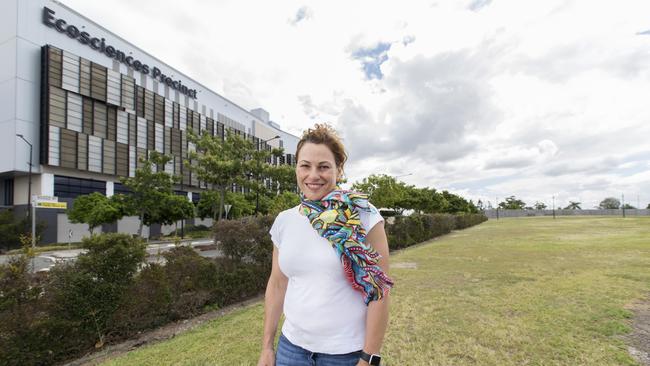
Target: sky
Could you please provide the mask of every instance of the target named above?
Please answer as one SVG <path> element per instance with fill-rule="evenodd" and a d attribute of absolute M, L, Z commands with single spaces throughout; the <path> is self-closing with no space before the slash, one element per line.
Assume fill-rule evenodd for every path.
<path fill-rule="evenodd" d="M 262 106 L 283 129 L 298 136 L 316 123 L 328 122 L 342 135 L 350 158 L 345 170 L 350 183 L 372 174 L 389 174 L 410 185 L 443 189 L 491 204 L 513 195 L 532 206 L 537 201 L 563 208 L 571 201 L 581 202 L 582 208 L 592 208 L 606 197 L 624 197 L 626 203 L 645 208 L 650 202 L 650 1 L 538 1 L 534 0 L 364 1 L 273 1 L 60 0 L 72 8 L 248 110 Z"/>

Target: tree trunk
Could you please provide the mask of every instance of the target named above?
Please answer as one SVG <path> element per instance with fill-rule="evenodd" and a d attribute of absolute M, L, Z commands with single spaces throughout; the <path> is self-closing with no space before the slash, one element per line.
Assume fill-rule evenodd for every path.
<path fill-rule="evenodd" d="M 220 221 L 223 217 L 223 210 L 225 198 L 226 190 L 225 186 L 222 186 L 220 189 L 220 196 L 219 215 L 219 219 Z"/>
<path fill-rule="evenodd" d="M 143 218 L 144 214 L 142 212 L 139 216 L 140 221 L 139 223 L 138 236 L 141 237 L 142 237 L 143 222 Z"/>

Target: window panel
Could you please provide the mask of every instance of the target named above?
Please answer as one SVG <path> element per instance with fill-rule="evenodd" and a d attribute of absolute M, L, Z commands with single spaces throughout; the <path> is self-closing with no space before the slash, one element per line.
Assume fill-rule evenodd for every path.
<path fill-rule="evenodd" d="M 127 75 L 121 75 L 121 106 L 129 110 L 135 110 L 135 80 L 131 77 Z"/>
<path fill-rule="evenodd" d="M 88 138 L 88 170 L 94 172 L 102 173 L 102 139 L 96 136 L 90 135 Z"/>
<path fill-rule="evenodd" d="M 128 144 L 131 146 L 136 146 L 137 144 L 137 118 L 135 114 L 128 113 L 128 117 L 129 129 L 128 128 L 129 138 Z"/>
<path fill-rule="evenodd" d="M 48 83 L 51 86 L 62 87 L 62 51 L 52 46 L 48 47 L 49 53 L 48 58 L 48 74 L 49 78 Z"/>
<path fill-rule="evenodd" d="M 62 56 L 62 88 L 75 93 L 79 93 L 79 85 L 80 77 L 79 72 L 80 70 L 79 57 L 72 54 L 66 51 L 63 51 Z"/>
<path fill-rule="evenodd" d="M 83 124 L 82 128 L 82 132 L 89 135 L 92 134 L 93 126 L 93 103 L 92 99 L 86 98 L 85 97 L 82 99 L 83 103 L 83 114 L 82 120 Z"/>
<path fill-rule="evenodd" d="M 80 95 L 72 93 L 67 93 L 67 128 L 74 131 L 82 132 L 82 111 L 83 107 L 82 102 L 82 98 Z"/>
<path fill-rule="evenodd" d="M 48 158 L 48 164 L 54 166 L 59 166 L 60 152 L 60 128 L 55 126 L 49 126 L 49 142 L 48 147 L 49 145 Z"/>
<path fill-rule="evenodd" d="M 168 99 L 164 99 L 164 111 L 165 109 L 164 123 L 166 127 L 174 127 L 173 122 L 173 110 L 174 110 L 172 101 Z"/>
<path fill-rule="evenodd" d="M 154 150 L 155 146 L 155 133 L 154 122 L 150 120 L 147 120 L 147 144 L 146 148 L 149 150 Z"/>
<path fill-rule="evenodd" d="M 107 137 L 107 123 L 108 125 L 107 116 L 107 107 L 105 104 L 95 101 L 93 104 L 93 135 L 98 137 L 105 138 Z"/>
<path fill-rule="evenodd" d="M 164 153 L 168 155 L 172 154 L 171 147 L 172 133 L 172 129 L 168 127 L 165 127 L 164 134 Z"/>
<path fill-rule="evenodd" d="M 77 139 L 76 132 L 66 129 L 60 129 L 60 159 L 59 166 L 67 168 L 76 168 L 76 159 L 77 153 L 76 149 L 77 143 Z"/>
<path fill-rule="evenodd" d="M 116 125 L 117 129 L 116 134 L 116 141 L 123 144 L 127 144 L 129 143 L 128 139 L 129 135 L 128 114 L 127 112 L 118 109 L 117 114 L 117 118 Z"/>
<path fill-rule="evenodd" d="M 136 148 L 134 145 L 130 145 L 129 148 L 129 177 L 131 177 L 135 176 L 136 164 Z"/>
<path fill-rule="evenodd" d="M 154 100 L 153 95 L 155 94 L 149 90 L 145 89 L 144 92 L 144 118 L 150 121 L 154 121 Z"/>
<path fill-rule="evenodd" d="M 90 75 L 91 75 L 90 61 L 82 58 L 80 60 L 80 72 L 79 89 L 79 93 L 85 96 L 90 97 L 91 93 L 90 92 L 91 79 Z"/>
<path fill-rule="evenodd" d="M 121 176 L 119 177 L 124 177 L 128 176 L 129 170 L 129 149 L 128 145 L 118 142 L 116 144 L 116 167 L 115 165 L 116 171 L 116 175 Z"/>
<path fill-rule="evenodd" d="M 95 63 L 91 63 L 91 97 L 98 100 L 105 102 L 106 100 L 107 70 L 105 67 L 104 67 Z"/>
<path fill-rule="evenodd" d="M 115 147 L 115 142 L 110 140 L 103 140 L 103 173 L 108 174 L 115 175 L 115 160 L 116 156 Z"/>
<path fill-rule="evenodd" d="M 165 98 L 157 94 L 154 94 L 154 122 L 158 123 L 159 124 L 164 124 L 165 122 Z"/>
<path fill-rule="evenodd" d="M 203 114 L 199 115 L 200 123 L 200 129 L 199 133 L 204 134 L 206 130 L 206 118 Z"/>
<path fill-rule="evenodd" d="M 121 77 L 120 73 L 109 69 L 107 69 L 107 89 L 106 102 L 116 106 L 121 106 L 121 84 L 120 86 Z"/>
<path fill-rule="evenodd" d="M 155 150 L 159 152 L 164 153 L 164 127 L 163 125 L 158 123 L 154 123 L 155 127 Z"/>
<path fill-rule="evenodd" d="M 61 128 L 65 128 L 66 110 L 65 102 L 66 98 L 64 90 L 51 86 L 49 89 L 49 124 Z"/>
<path fill-rule="evenodd" d="M 116 130 L 117 108 L 113 106 L 108 106 L 107 125 L 107 139 L 114 141 L 116 140 Z"/>
<path fill-rule="evenodd" d="M 146 149 L 147 145 L 147 123 L 146 119 L 139 117 L 137 117 L 137 147 L 140 148 Z"/>
<path fill-rule="evenodd" d="M 180 156 L 181 154 L 181 132 L 179 129 L 173 128 L 171 130 L 171 136 L 172 134 L 171 141 L 171 153 L 174 155 Z"/>
<path fill-rule="evenodd" d="M 185 106 L 179 105 L 179 128 L 181 131 L 185 131 L 187 127 L 187 110 Z"/>
<path fill-rule="evenodd" d="M 77 137 L 77 169 L 84 170 L 88 169 L 87 165 L 88 157 L 88 135 L 83 133 L 79 133 Z"/>
<path fill-rule="evenodd" d="M 139 117 L 144 117 L 144 107 L 145 89 L 140 86 L 136 86 L 136 98 L 135 103 L 136 103 L 135 107 L 136 115 Z"/>

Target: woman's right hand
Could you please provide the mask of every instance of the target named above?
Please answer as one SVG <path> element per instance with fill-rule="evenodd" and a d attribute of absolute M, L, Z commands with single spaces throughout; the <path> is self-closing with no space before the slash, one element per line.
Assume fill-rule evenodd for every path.
<path fill-rule="evenodd" d="M 275 366 L 275 355 L 273 349 L 263 349 L 261 353 L 260 358 L 258 362 L 258 366 Z"/>

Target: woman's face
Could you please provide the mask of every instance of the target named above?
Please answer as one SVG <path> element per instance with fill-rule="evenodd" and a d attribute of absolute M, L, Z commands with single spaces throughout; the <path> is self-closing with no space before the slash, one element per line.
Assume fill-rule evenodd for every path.
<path fill-rule="evenodd" d="M 333 152 L 324 144 L 316 144 L 307 142 L 303 145 L 299 152 L 298 160 L 296 170 L 297 184 L 307 200 L 319 200 L 336 188 L 337 179 L 340 173 L 336 165 Z"/>

